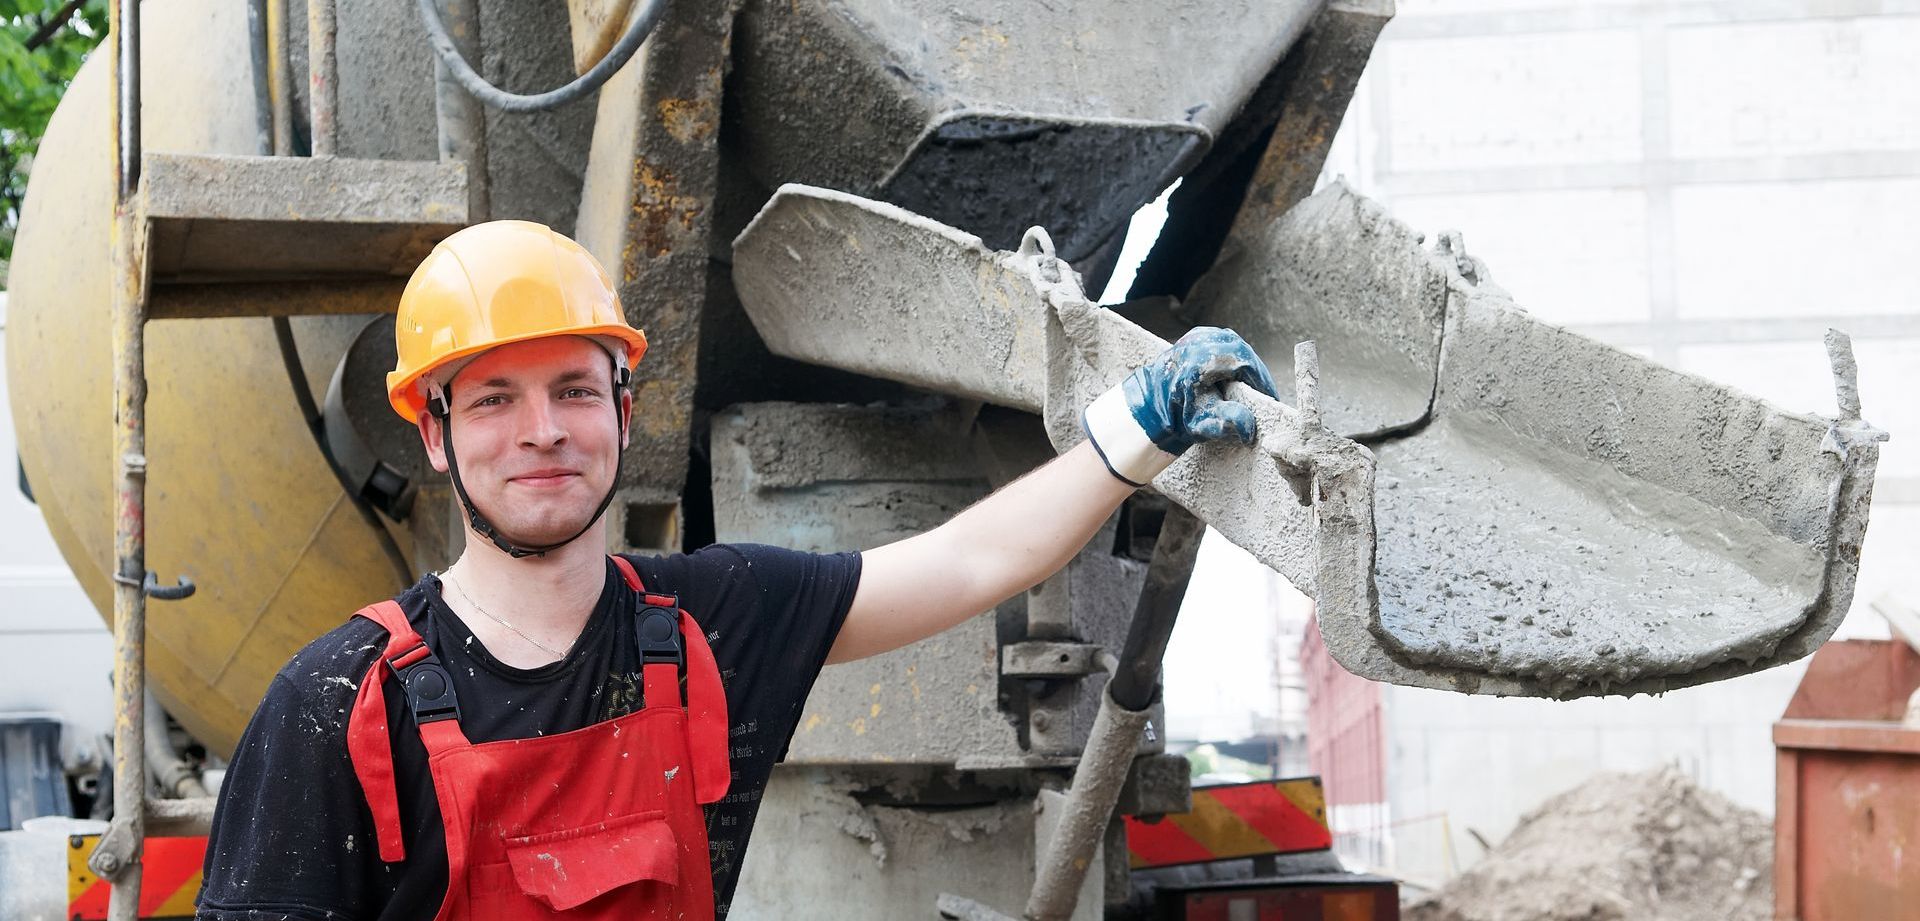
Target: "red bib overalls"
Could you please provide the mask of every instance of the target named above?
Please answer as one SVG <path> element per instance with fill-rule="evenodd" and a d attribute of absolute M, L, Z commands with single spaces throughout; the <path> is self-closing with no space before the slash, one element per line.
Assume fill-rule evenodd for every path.
<path fill-rule="evenodd" d="M 357 612 L 387 629 L 389 644 L 361 684 L 348 729 L 349 754 L 374 816 L 380 857 L 391 863 L 404 856 L 383 686 L 388 669 L 400 678 L 425 745 L 445 829 L 449 873 L 447 893 L 437 919 L 690 919 L 710 921 L 715 911 L 703 805 L 724 797 L 729 780 L 725 699 L 716 664 L 699 627 L 672 596 L 646 594 L 630 564 L 616 555 L 612 558 L 640 599 L 638 612 L 645 706 L 631 714 L 558 735 L 471 744 L 460 728 L 457 703 L 445 670 L 393 601 L 382 602 Z M 686 669 L 688 706 L 682 708 L 679 681 L 682 661 Z"/>

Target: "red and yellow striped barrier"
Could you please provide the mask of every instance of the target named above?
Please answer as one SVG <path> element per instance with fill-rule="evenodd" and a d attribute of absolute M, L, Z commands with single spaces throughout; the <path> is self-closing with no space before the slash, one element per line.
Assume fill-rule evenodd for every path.
<path fill-rule="evenodd" d="M 141 890 L 137 915 L 142 919 L 193 918 L 195 911 L 194 904 L 201 886 L 207 839 L 202 837 L 158 837 L 146 839 L 143 853 Z M 86 865 L 99 840 L 100 835 L 74 835 L 69 838 L 68 865 L 69 908 L 66 917 L 72 921 L 93 921 L 107 918 L 110 884 L 96 875 Z"/>
<path fill-rule="evenodd" d="M 1328 849 L 1332 843 L 1327 821 L 1324 792 L 1317 777 L 1195 788 L 1192 792 L 1193 810 L 1149 822 L 1130 816 L 1125 818 L 1131 867 L 1137 869 Z"/>

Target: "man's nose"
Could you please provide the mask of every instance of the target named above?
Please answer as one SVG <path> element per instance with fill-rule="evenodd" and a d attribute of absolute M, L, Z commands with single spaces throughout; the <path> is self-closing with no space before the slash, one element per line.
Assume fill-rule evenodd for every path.
<path fill-rule="evenodd" d="M 524 401 L 525 415 L 521 427 L 521 442 L 523 446 L 538 449 L 550 449 L 565 442 L 568 434 L 561 423 L 561 418 L 552 400 L 544 397 Z"/>

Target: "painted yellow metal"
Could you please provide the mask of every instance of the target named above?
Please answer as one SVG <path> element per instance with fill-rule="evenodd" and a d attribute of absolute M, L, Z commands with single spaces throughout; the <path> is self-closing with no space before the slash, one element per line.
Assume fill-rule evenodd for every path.
<path fill-rule="evenodd" d="M 616 42 L 634 4 L 634 0 L 568 0 L 568 6 L 574 65 L 577 73 L 584 74 L 604 58 Z"/>
<path fill-rule="evenodd" d="M 398 587 L 369 526 L 347 502 L 298 414 L 268 319 L 158 320 L 147 325 L 147 567 L 165 575 L 187 574 L 201 586 L 192 599 L 155 605 L 147 622 L 147 660 L 155 693 L 188 730 L 219 754 L 229 752 L 273 674 L 302 644 L 342 621 L 360 605 L 392 594 Z M 112 610 L 116 460 L 112 449 L 109 228 L 111 197 L 107 67 L 98 55 L 84 67 L 48 128 L 22 218 L 10 280 L 7 366 L 22 463 L 56 542 L 97 610 Z M 145 7 L 144 132 L 147 149 L 251 155 L 257 140 L 244 6 L 212 0 L 183 0 Z M 353 328 L 341 322 L 314 322 L 302 325 L 301 352 L 322 386 Z"/>

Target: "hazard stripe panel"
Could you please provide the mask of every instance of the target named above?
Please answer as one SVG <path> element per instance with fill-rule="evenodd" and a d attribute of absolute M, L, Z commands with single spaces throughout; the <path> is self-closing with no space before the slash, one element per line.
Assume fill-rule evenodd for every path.
<path fill-rule="evenodd" d="M 1326 816 L 1324 795 L 1319 778 L 1313 777 L 1196 788 L 1192 791 L 1193 807 L 1188 813 L 1166 816 L 1152 823 L 1129 815 L 1126 820 L 1130 865 L 1135 869 L 1327 849 L 1332 844 Z"/>
<path fill-rule="evenodd" d="M 200 886 L 208 838 L 200 837 L 155 837 L 146 839 L 142 859 L 141 891 L 138 906 L 138 917 L 143 919 L 192 918 Z M 69 906 L 67 916 L 72 921 L 106 920 L 111 886 L 88 869 L 87 863 L 100 839 L 100 835 L 74 835 L 69 838 L 68 863 Z"/>

